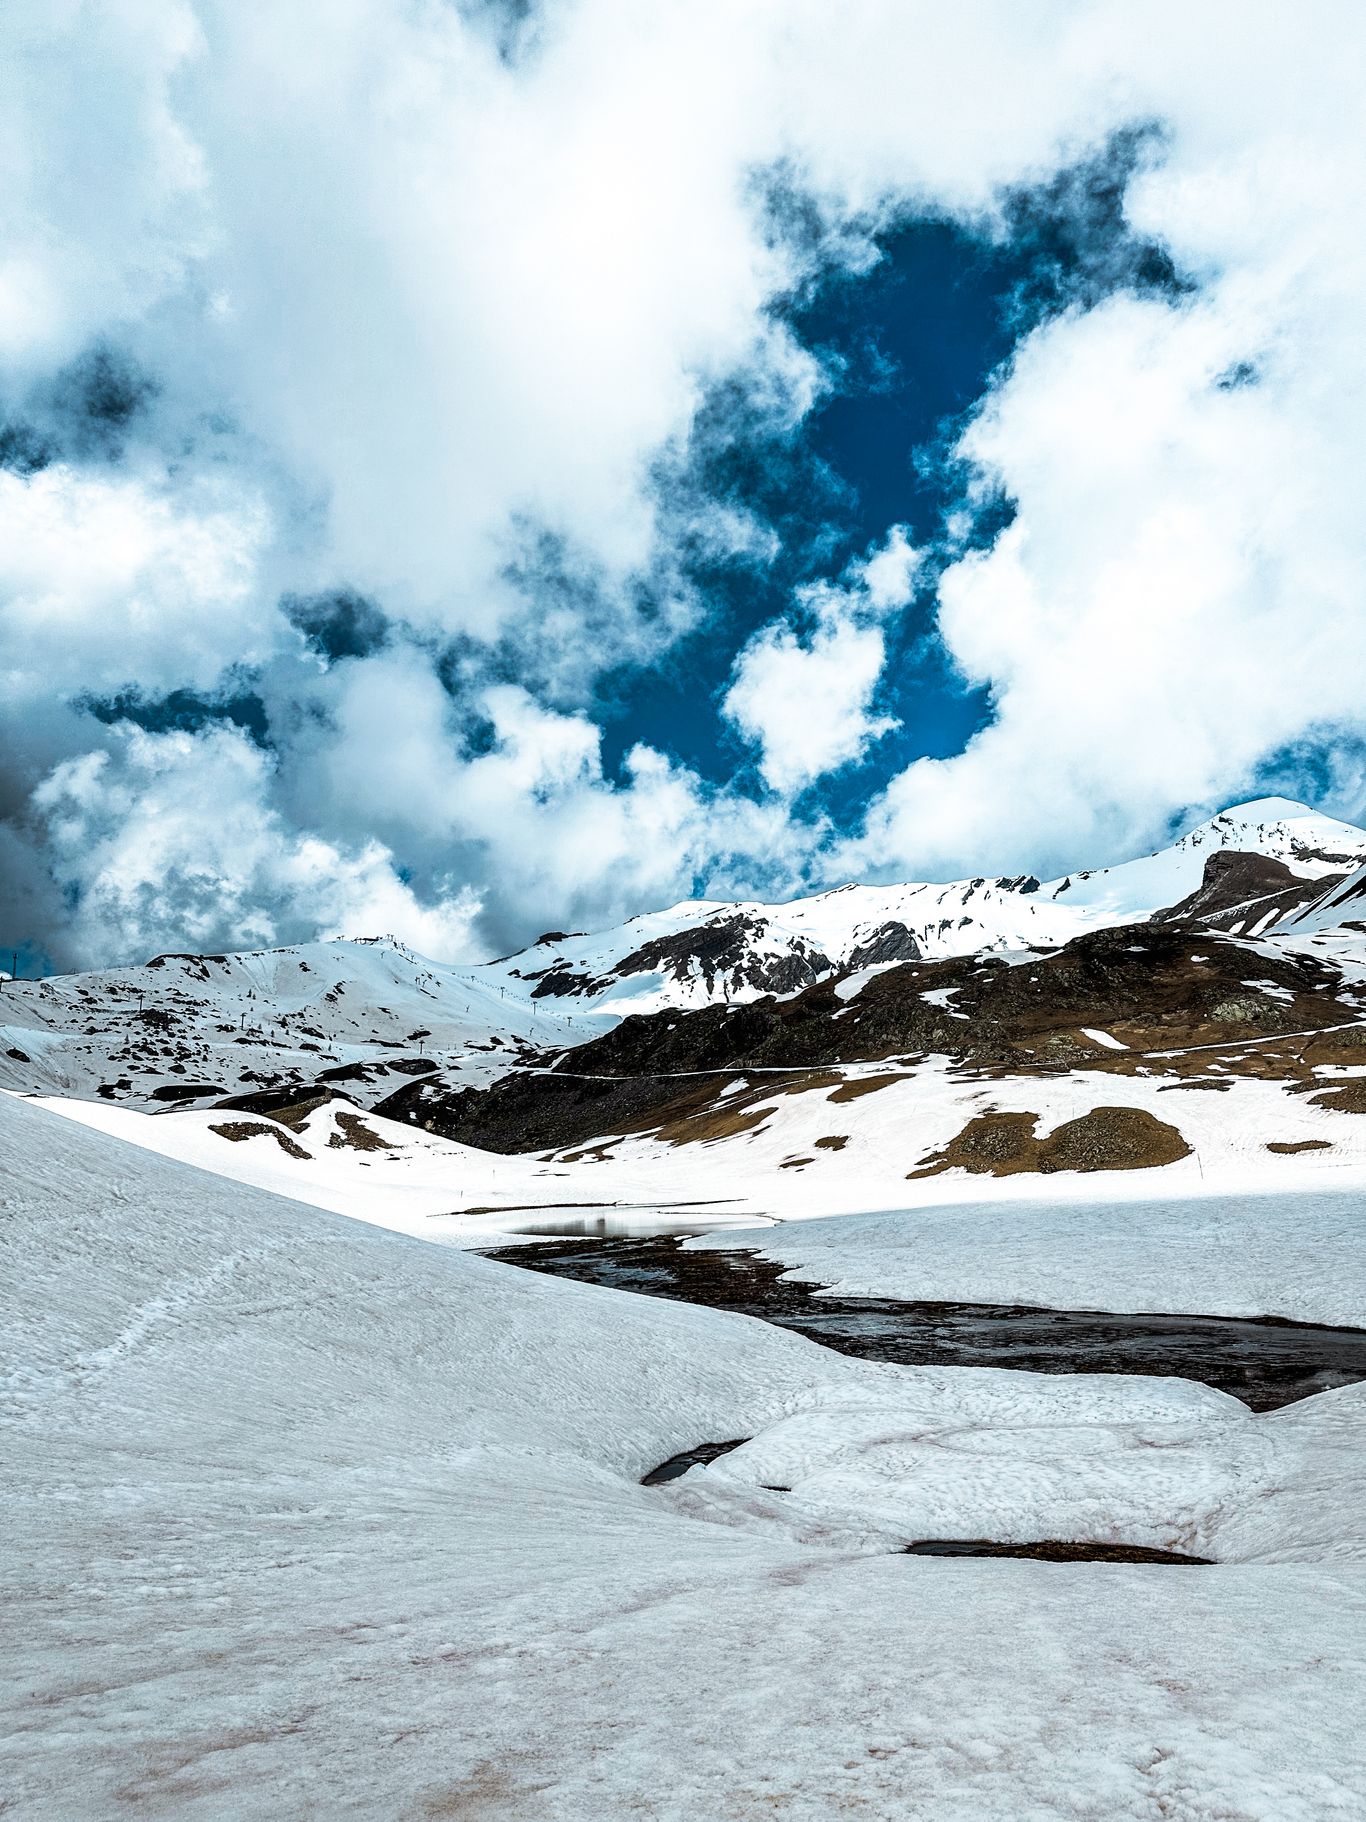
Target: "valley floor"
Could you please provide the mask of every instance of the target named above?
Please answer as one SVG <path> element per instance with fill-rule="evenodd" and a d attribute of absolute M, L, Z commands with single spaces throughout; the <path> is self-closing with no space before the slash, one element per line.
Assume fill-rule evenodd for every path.
<path fill-rule="evenodd" d="M 5 1510 L 10 1531 L 3 1724 L 5 1813 L 26 1817 L 473 1817 L 509 1822 L 651 1817 L 680 1822 L 826 1822 L 837 1816 L 980 1822 L 1321 1822 L 1366 1810 L 1366 1755 L 1358 1720 L 1366 1694 L 1366 1386 L 1345 1387 L 1265 1415 L 1185 1381 L 871 1366 L 744 1317 L 558 1282 L 273 1195 L 120 1141 L 117 1109 L 81 1110 L 80 1120 L 0 1097 L 0 1170 L 6 1217 Z M 1145 1544 L 1215 1559 L 1207 1569 L 904 1556 L 921 1538 L 1047 1536 Z M 1272 1205 L 1236 1231 L 1227 1212 L 1184 1198 L 1163 1204 L 1171 1226 L 1210 1221 L 1202 1291 L 1250 1272 L 1226 1302 L 1271 1283 Z M 1339 1260 L 1309 1289 L 1308 1259 L 1343 1217 L 1347 1198 L 1308 1194 L 1287 1226 L 1305 1301 L 1328 1299 Z M 323 1145 L 294 1193 L 362 1202 L 364 1155 Z M 883 1279 L 899 1234 L 883 1215 L 844 1225 L 843 1270 Z M 698 1442 L 742 1437 L 747 1445 L 665 1487 L 640 1487 L 643 1471 Z M 1105 1217 L 1142 1270 L 1152 1185 Z M 427 1189 L 372 1216 L 433 1233 Z M 1067 1270 L 1094 1271 L 1079 1243 L 1096 1209 L 1070 1201 Z M 966 1263 L 973 1249 L 934 1241 L 931 1223 L 899 1254 Z M 1004 1214 L 965 1206 L 934 1216 L 940 1228 L 1002 1229 Z M 782 1244 L 833 1247 L 834 1223 L 778 1229 Z M 153 1121 L 159 1142 L 184 1144 L 201 1115 Z M 1240 1266 L 1256 1224 L 1266 1239 L 1261 1264 Z M 1025 1250 L 987 1266 L 1015 1282 Z"/>
<path fill-rule="evenodd" d="M 506 1156 L 470 1148 L 382 1118 L 329 1102 L 293 1126 L 202 1111 L 151 1115 L 103 1102 L 53 1100 L 43 1104 L 69 1119 L 274 1193 L 450 1245 L 490 1247 L 548 1232 L 714 1230 L 695 1244 L 754 1246 L 845 1294 L 1251 1316 L 1366 1327 L 1366 1275 L 1361 1210 L 1366 1184 L 1366 1116 L 1317 1103 L 1282 1082 L 1242 1079 L 1173 1090 L 1171 1080 L 1074 1072 L 982 1083 L 934 1061 L 903 1072 L 865 1064 L 795 1093 L 786 1078 L 760 1079 L 761 1103 L 721 1136 L 680 1143 L 637 1135 L 554 1154 Z M 1043 1133 L 1102 1104 L 1138 1109 L 1175 1125 L 1190 1154 L 1157 1169 L 918 1175 L 922 1161 L 983 1111 L 1033 1111 Z M 754 1096 L 756 1080 L 737 1077 L 733 1099 Z"/>

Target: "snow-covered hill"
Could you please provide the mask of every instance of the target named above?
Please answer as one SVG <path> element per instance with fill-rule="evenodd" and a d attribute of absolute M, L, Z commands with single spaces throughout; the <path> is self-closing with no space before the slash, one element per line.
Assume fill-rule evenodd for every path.
<path fill-rule="evenodd" d="M 1027 878 L 846 887 L 783 905 L 690 901 L 590 936 L 549 935 L 531 949 L 493 963 L 464 967 L 428 961 L 391 938 L 322 942 L 251 954 L 159 956 L 142 967 L 0 984 L 0 1089 L 110 1100 L 161 1111 L 306 1089 L 340 1092 L 367 1107 L 384 1104 L 418 1079 L 446 1093 L 480 1085 L 598 1037 L 628 1015 L 795 995 L 819 982 L 907 963 L 982 954 L 1024 964 L 1092 930 L 1177 916 L 1249 938 L 1275 924 L 1298 938 L 1323 926 L 1341 876 L 1366 861 L 1366 833 L 1282 799 L 1265 799 L 1223 812 L 1156 855 L 1043 883 Z M 1328 885 L 1329 908 L 1292 925 L 1285 916 Z M 1338 946 L 1347 961 L 1366 949 L 1359 936 Z"/>
<path fill-rule="evenodd" d="M 163 955 L 143 966 L 0 985 L 0 1086 L 28 1092 L 93 1096 L 151 1106 L 201 1104 L 290 1082 L 331 1082 L 366 1104 L 383 1097 L 404 1081 L 440 1068 L 448 1079 L 476 1082 L 493 1078 L 513 1062 L 581 1041 L 602 1028 L 578 1008 L 538 1002 L 484 969 L 454 967 L 421 958 L 393 938 L 325 941 L 276 950 L 220 955 Z"/>
<path fill-rule="evenodd" d="M 1357 1815 L 1363 1787 L 1363 1386 L 1349 1386 L 1260 1417 L 1208 1387 L 1180 1380 L 885 1366 L 852 1360 L 753 1319 L 541 1278 L 227 1183 L 0 1096 L 0 1188 L 6 1295 L 0 1409 L 5 1464 L 6 1624 L 0 1646 L 6 1813 L 18 1817 L 173 1816 L 184 1821 L 463 1816 L 495 1822 L 853 1816 L 1327 1819 Z M 1130 1541 L 1215 1559 L 1204 1569 L 940 1559 L 900 1553 L 912 1538 Z M 743 1437 L 743 1447 L 665 1487 L 640 1486 L 643 1470 L 702 1441 Z M 1190 1209 L 1181 1223 L 1216 1263 L 1228 1239 Z M 1131 1259 L 1160 1253 L 1137 1209 L 1128 1220 Z"/>
<path fill-rule="evenodd" d="M 789 993 L 836 972 L 892 961 L 1055 947 L 1088 930 L 1148 919 L 1199 893 L 1211 857 L 1236 853 L 1260 856 L 1284 869 L 1288 879 L 1311 883 L 1366 862 L 1366 832 L 1285 799 L 1268 797 L 1225 810 L 1154 855 L 1045 882 L 1026 876 L 884 886 L 851 885 L 781 905 L 687 901 L 604 932 L 571 936 L 553 933 L 532 949 L 478 971 L 486 978 L 561 1006 L 590 1006 L 600 1013 L 624 1013 L 752 999 L 765 993 Z M 1252 898 L 1240 917 L 1223 918 L 1220 927 L 1255 935 L 1277 921 L 1284 907 Z"/>

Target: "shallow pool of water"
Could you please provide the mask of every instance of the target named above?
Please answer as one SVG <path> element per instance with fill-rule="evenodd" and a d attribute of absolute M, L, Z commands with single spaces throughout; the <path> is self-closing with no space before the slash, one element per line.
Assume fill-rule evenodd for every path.
<path fill-rule="evenodd" d="M 1188 1378 L 1230 1393 L 1255 1410 L 1272 1409 L 1335 1386 L 1366 1379 L 1366 1332 L 1277 1321 L 1166 1314 L 1153 1315 L 831 1296 L 815 1284 L 787 1277 L 782 1265 L 745 1250 L 684 1250 L 676 1236 L 614 1237 L 595 1233 L 491 1250 L 485 1255 L 537 1271 L 608 1287 L 739 1311 L 788 1327 L 843 1354 L 901 1364 L 1000 1367 L 1039 1372 L 1145 1374 Z"/>

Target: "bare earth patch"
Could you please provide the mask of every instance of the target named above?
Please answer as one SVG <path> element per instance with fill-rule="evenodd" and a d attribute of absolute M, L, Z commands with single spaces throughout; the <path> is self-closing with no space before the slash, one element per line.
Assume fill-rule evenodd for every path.
<path fill-rule="evenodd" d="M 705 1142 L 732 1137 L 757 1130 L 775 1110 L 770 1104 L 754 1108 L 717 1107 L 680 1118 L 659 1127 L 656 1135 L 660 1140 L 675 1145 L 697 1142 Z"/>
<path fill-rule="evenodd" d="M 983 1114 L 970 1121 L 940 1152 L 932 1154 L 907 1176 L 913 1180 L 954 1168 L 1000 1176 L 1024 1172 L 1089 1171 L 1153 1168 L 1173 1163 L 1191 1153 L 1180 1132 L 1141 1108 L 1101 1106 L 1062 1124 L 1040 1140 L 1035 1130 L 1040 1116 L 1029 1112 Z"/>
<path fill-rule="evenodd" d="M 275 1126 L 258 1121 L 232 1121 L 210 1125 L 210 1131 L 233 1142 L 241 1142 L 256 1136 L 272 1137 L 287 1154 L 297 1159 L 306 1160 L 312 1155 L 286 1133 Z"/>
<path fill-rule="evenodd" d="M 1358 1079 L 1324 1089 L 1310 1096 L 1311 1104 L 1325 1107 L 1340 1112 L 1355 1114 L 1366 1114 L 1366 1079 Z"/>
<path fill-rule="evenodd" d="M 853 1079 L 845 1082 L 831 1092 L 826 1099 L 833 1103 L 843 1103 L 850 1102 L 906 1079 L 906 1075 L 891 1073 Z"/>
<path fill-rule="evenodd" d="M 339 1111 L 336 1117 L 337 1129 L 328 1137 L 328 1146 L 335 1149 L 348 1148 L 366 1152 L 378 1152 L 392 1149 L 359 1115 Z"/>
<path fill-rule="evenodd" d="M 1269 1152 L 1282 1155 L 1287 1155 L 1322 1149 L 1331 1149 L 1331 1141 L 1316 1139 L 1308 1139 L 1294 1142 L 1268 1142 L 1265 1147 Z"/>

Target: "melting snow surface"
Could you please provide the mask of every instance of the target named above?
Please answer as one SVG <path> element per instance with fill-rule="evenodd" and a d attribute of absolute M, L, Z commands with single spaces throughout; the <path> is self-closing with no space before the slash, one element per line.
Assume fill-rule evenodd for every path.
<path fill-rule="evenodd" d="M 509 1822 L 692 1817 L 1104 1817 L 1111 1822 L 1227 1815 L 1296 1822 L 1358 1815 L 1366 1779 L 1362 1740 L 1366 1387 L 1348 1388 L 1260 1418 L 1209 1389 L 1173 1381 L 901 1369 L 851 1361 L 757 1321 L 540 1278 L 229 1184 L 10 1100 L 0 1101 L 0 1159 L 7 1213 L 5 1795 L 16 1815 L 159 1813 L 188 1819 L 477 1815 Z M 921 1535 L 1033 1536 L 1039 1532 L 1153 1543 L 1220 1558 L 1202 1571 L 906 1558 L 899 1546 Z M 678 1449 L 740 1434 L 752 1442 L 667 1488 L 641 1489 L 639 1474 Z"/>

